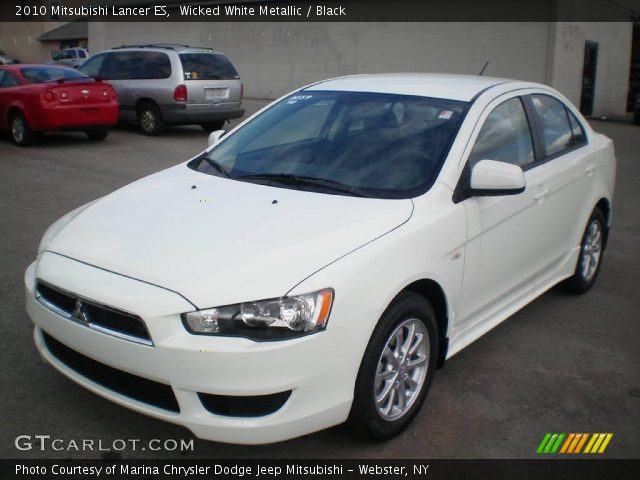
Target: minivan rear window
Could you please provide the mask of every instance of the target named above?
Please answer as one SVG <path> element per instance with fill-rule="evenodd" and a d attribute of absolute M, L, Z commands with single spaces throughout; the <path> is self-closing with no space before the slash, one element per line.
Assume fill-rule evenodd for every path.
<path fill-rule="evenodd" d="M 184 53 L 179 55 L 182 63 L 185 80 L 222 80 L 239 79 L 238 73 L 232 64 L 224 55 L 209 53 Z"/>

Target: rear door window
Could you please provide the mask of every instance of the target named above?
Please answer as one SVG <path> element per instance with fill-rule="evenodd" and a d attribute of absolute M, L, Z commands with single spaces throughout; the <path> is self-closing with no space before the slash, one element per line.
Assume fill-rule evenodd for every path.
<path fill-rule="evenodd" d="M 0 88 L 6 88 L 15 86 L 20 85 L 20 81 L 12 74 L 4 70 L 0 70 Z"/>
<path fill-rule="evenodd" d="M 540 121 L 541 130 L 546 156 L 552 156 L 557 155 L 575 146 L 581 135 L 584 143 L 584 132 L 579 132 L 578 138 L 574 139 L 574 133 L 570 121 L 569 113 L 563 103 L 551 96 L 541 94 L 531 95 L 532 102 Z"/>
<path fill-rule="evenodd" d="M 220 54 L 206 53 L 182 53 L 180 56 L 185 80 L 223 80 L 238 79 L 239 75 L 235 68 L 225 56 Z"/>
<path fill-rule="evenodd" d="M 171 66 L 169 58 L 166 54 L 159 52 L 130 51 L 126 52 L 116 52 L 110 53 L 105 68 L 105 77 L 110 80 L 129 79 L 161 79 L 168 78 L 171 74 Z"/>

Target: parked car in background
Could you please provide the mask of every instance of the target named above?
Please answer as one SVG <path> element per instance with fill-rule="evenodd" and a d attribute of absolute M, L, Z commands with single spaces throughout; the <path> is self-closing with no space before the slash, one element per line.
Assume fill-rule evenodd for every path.
<path fill-rule="evenodd" d="M 0 65 L 7 65 L 19 63 L 19 60 L 13 58 L 8 55 L 2 50 L 0 50 Z"/>
<path fill-rule="evenodd" d="M 44 233 L 36 259 L 25 272 L 26 310 L 35 324 L 34 339 L 42 356 L 66 376 L 102 396 L 133 410 L 187 427 L 200 438 L 233 443 L 264 443 L 281 441 L 349 421 L 352 430 L 381 441 L 400 433 L 416 417 L 438 366 L 561 281 L 573 293 L 586 293 L 597 280 L 609 232 L 616 167 L 613 141 L 591 128 L 576 108 L 556 90 L 541 84 L 485 77 L 453 75 L 386 74 L 350 76 L 319 82 L 292 92 L 237 127 L 193 159 L 150 176 L 78 208 L 58 220 Z"/>
<path fill-rule="evenodd" d="M 115 92 L 109 84 L 101 80 L 96 80 L 74 69 L 55 65 L 37 65 L 22 64 L 9 66 L 0 66 L 0 129 L 10 130 L 13 141 L 20 146 L 33 144 L 35 132 L 51 132 L 67 130 L 82 131 L 93 141 L 105 140 L 109 132 L 109 128 L 117 123 L 118 115 L 118 105 Z"/>
<path fill-rule="evenodd" d="M 67 66 L 74 68 L 77 68 L 89 58 L 89 54 L 87 49 L 76 47 L 65 49 L 53 55 L 53 60 L 47 63 L 51 64 L 55 64 Z"/>
<path fill-rule="evenodd" d="M 210 49 L 176 45 L 153 45 L 121 46 L 93 56 L 78 69 L 91 76 L 107 79 L 116 90 L 121 109 L 120 118 L 125 121 L 136 121 L 146 135 L 160 135 L 168 125 L 199 124 L 204 130 L 209 132 L 221 129 L 226 120 L 241 117 L 245 111 L 241 108 L 242 84 L 234 66 L 224 54 Z"/>

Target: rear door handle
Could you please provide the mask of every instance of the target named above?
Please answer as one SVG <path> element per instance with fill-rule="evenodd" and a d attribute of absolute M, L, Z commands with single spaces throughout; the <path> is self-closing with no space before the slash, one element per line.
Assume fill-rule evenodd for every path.
<path fill-rule="evenodd" d="M 534 195 L 534 199 L 535 201 L 539 201 L 543 199 L 547 196 L 550 191 L 550 188 L 548 187 L 538 192 Z"/>
<path fill-rule="evenodd" d="M 591 174 L 596 170 L 596 164 L 591 164 L 586 167 L 585 172 L 590 175 Z"/>

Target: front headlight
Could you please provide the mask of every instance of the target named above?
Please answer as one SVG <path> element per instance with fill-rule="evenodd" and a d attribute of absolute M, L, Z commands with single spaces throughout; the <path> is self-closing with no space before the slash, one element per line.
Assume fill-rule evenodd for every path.
<path fill-rule="evenodd" d="M 323 330 L 326 326 L 330 314 L 334 296 L 333 289 L 325 289 L 313 293 L 260 301 L 249 302 L 186 313 L 181 316 L 185 327 L 190 333 L 197 334 L 225 336 L 240 336 L 255 340 L 276 340 L 292 338 Z"/>

